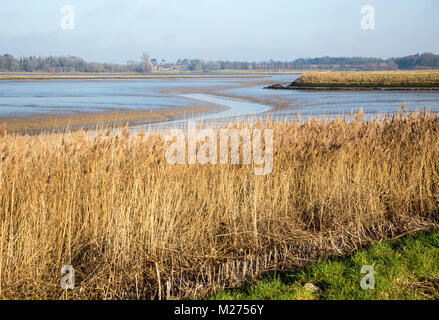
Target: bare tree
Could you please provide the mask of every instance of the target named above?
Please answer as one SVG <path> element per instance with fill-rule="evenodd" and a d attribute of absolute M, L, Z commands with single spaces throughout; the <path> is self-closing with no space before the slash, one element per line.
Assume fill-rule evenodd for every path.
<path fill-rule="evenodd" d="M 153 70 L 153 66 L 150 61 L 150 57 L 148 53 L 144 52 L 141 57 L 141 63 L 142 71 L 145 72 L 150 72 Z"/>

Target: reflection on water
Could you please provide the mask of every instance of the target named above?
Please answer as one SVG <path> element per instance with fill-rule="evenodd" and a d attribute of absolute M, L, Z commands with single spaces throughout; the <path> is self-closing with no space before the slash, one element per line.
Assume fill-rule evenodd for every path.
<path fill-rule="evenodd" d="M 302 117 L 319 117 L 332 118 L 338 115 L 349 115 L 352 108 L 356 112 L 362 107 L 368 118 L 381 114 L 400 110 L 402 104 L 406 103 L 406 110 L 422 110 L 426 107 L 435 112 L 439 112 L 439 92 L 435 91 L 309 91 L 287 90 L 267 90 L 263 89 L 269 82 L 288 84 L 295 80 L 299 75 L 273 75 L 268 78 L 264 74 L 257 78 L 248 78 L 239 76 L 231 78 L 181 78 L 102 80 L 61 80 L 39 81 L 0 81 L 0 117 L 83 112 L 101 112 L 113 110 L 145 110 L 214 104 L 224 107 L 219 111 L 199 116 L 195 119 L 212 120 L 222 118 L 271 115 L 276 119 L 293 119 L 299 112 Z M 205 88 L 207 93 L 192 93 L 178 94 L 178 90 L 172 91 L 173 88 L 182 90 Z M 234 98 L 214 96 L 217 92 L 223 94 L 231 94 Z M 252 101 L 236 98 L 236 96 L 251 97 Z M 269 111 L 278 106 L 283 105 L 279 111 Z M 255 81 L 263 81 L 267 84 L 254 84 Z M 249 85 L 243 88 L 243 83 Z"/>
<path fill-rule="evenodd" d="M 218 113 L 212 114 L 207 114 L 202 116 L 203 120 L 215 119 L 219 117 L 223 118 L 238 117 L 247 116 L 269 111 L 273 108 L 262 104 L 249 102 L 236 99 L 230 99 L 202 94 L 186 94 L 181 96 L 186 98 L 191 99 L 212 103 L 220 106 L 224 106 L 228 108 L 227 109 Z"/>

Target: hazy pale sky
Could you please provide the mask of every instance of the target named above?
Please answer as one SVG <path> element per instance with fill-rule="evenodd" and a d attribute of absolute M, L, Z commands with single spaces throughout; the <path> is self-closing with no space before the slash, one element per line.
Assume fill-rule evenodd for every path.
<path fill-rule="evenodd" d="M 281 60 L 291 60 L 302 57 L 331 56 L 371 56 L 384 58 L 426 52 L 439 53 L 439 0 L 433 0 L 206 0 L 46 0 L 42 1 L 28 0 L 0 1 L 0 54 L 10 53 L 15 56 L 32 55 L 72 55 L 82 57 L 89 61 L 124 63 L 128 60 L 137 60 L 143 51 L 150 53 L 151 57 L 168 59 L 187 58 L 241 60 L 257 61 L 270 59 Z M 362 30 L 361 25 L 361 8 L 365 5 L 375 6 L 375 30 Z M 61 8 L 65 5 L 71 5 L 75 10 L 75 30 L 66 30 L 61 27 Z"/>

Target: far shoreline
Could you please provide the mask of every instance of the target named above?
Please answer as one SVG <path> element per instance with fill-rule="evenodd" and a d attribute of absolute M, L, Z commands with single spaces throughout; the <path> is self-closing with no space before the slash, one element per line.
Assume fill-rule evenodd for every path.
<path fill-rule="evenodd" d="M 19 81 L 62 80 L 104 80 L 155 79 L 189 79 L 212 78 L 263 78 L 278 74 L 290 74 L 295 75 L 304 73 L 299 71 L 289 72 L 277 72 L 273 71 L 259 72 L 254 72 L 250 71 L 246 72 L 222 71 L 224 72 L 180 72 L 168 73 L 164 72 L 150 73 L 141 74 L 143 73 L 29 73 L 19 72 L 15 73 L 11 72 L 0 72 L 0 81 Z"/>

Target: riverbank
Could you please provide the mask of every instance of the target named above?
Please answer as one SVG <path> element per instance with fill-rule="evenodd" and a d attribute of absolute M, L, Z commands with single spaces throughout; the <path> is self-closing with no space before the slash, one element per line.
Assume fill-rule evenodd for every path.
<path fill-rule="evenodd" d="M 276 84 L 266 87 L 266 89 L 287 90 L 439 90 L 439 71 L 423 71 L 415 72 L 411 71 L 409 72 L 318 72 L 310 72 L 306 73 L 289 85 Z"/>

